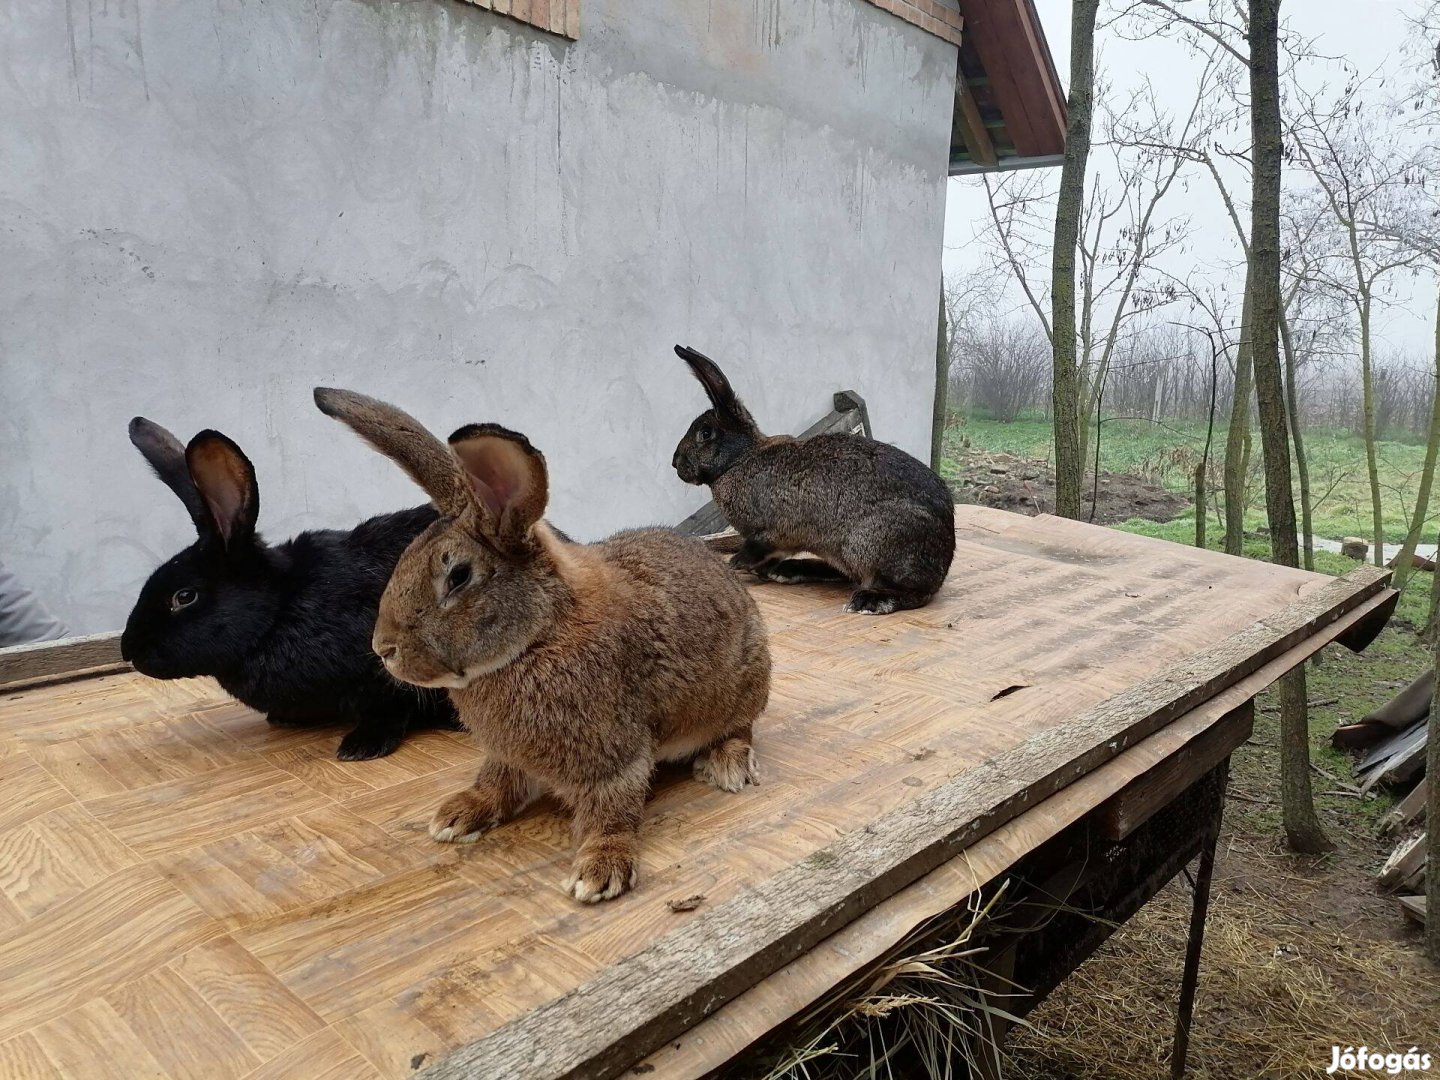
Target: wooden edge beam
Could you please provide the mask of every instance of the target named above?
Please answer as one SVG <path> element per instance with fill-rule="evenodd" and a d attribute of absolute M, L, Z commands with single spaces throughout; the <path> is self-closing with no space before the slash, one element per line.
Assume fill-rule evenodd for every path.
<path fill-rule="evenodd" d="M 448 1055 L 423 1075 L 433 1080 L 488 1075 L 575 1079 L 613 1076 L 902 889 L 944 864 L 981 838 L 1311 637 L 1376 595 L 1391 577 L 1384 568 L 1358 567 L 1342 577 L 1328 580 L 1288 607 L 1046 731 L 897 808 L 708 911 L 602 971 L 578 987 Z"/>
<path fill-rule="evenodd" d="M 1107 840 L 1122 841 L 1167 805 L 1179 791 L 1183 791 L 1211 771 L 1249 738 L 1253 730 L 1254 704 L 1252 699 L 1233 709 L 1205 733 L 1151 771 L 1133 780 L 1098 808 L 1096 812 L 1100 834 Z"/>
<path fill-rule="evenodd" d="M 1362 622 L 1358 623 L 1335 639 L 1343 646 L 1353 652 L 1359 653 L 1365 650 L 1385 628 L 1397 607 L 1400 594 L 1396 589 L 1386 589 L 1386 601 Z"/>
<path fill-rule="evenodd" d="M 80 674 L 95 675 L 128 669 L 129 665 L 120 657 L 120 631 L 73 637 L 57 640 L 31 643 L 0 649 L 0 686 L 9 689 L 14 685 L 70 677 Z"/>
<path fill-rule="evenodd" d="M 972 161 L 984 166 L 994 166 L 998 164 L 998 158 L 993 141 L 984 122 L 977 102 L 963 72 L 958 72 L 955 93 L 955 112 L 956 124 Z"/>

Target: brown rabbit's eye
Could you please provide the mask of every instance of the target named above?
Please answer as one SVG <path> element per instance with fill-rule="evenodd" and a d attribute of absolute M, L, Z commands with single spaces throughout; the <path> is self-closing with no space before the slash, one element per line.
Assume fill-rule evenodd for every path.
<path fill-rule="evenodd" d="M 452 594 L 462 588 L 470 582 L 472 575 L 470 563 L 458 563 L 450 569 L 445 579 L 446 595 Z"/>
<path fill-rule="evenodd" d="M 176 612 L 194 603 L 198 598 L 198 591 L 192 588 L 187 587 L 177 590 L 172 596 L 170 605 L 172 612 Z"/>

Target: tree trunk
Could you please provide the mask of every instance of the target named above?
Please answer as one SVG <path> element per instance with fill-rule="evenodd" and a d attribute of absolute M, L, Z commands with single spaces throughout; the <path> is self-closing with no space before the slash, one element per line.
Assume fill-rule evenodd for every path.
<path fill-rule="evenodd" d="M 1364 288 L 1360 308 L 1363 431 L 1372 507 L 1373 543 L 1373 556 L 1376 567 L 1384 565 L 1384 541 L 1383 518 L 1378 472 L 1375 421 L 1375 400 L 1373 386 L 1370 327 L 1371 301 L 1369 289 Z"/>
<path fill-rule="evenodd" d="M 1301 518 L 1300 527 L 1303 563 L 1306 570 L 1314 571 L 1312 500 L 1307 456 L 1304 446 L 1298 395 L 1297 363 L 1292 343 L 1288 319 L 1282 309 L 1280 320 L 1280 329 L 1285 361 L 1285 373 L 1288 414 L 1298 481 Z"/>
<path fill-rule="evenodd" d="M 1206 439 L 1200 461 L 1197 466 L 1195 481 L 1195 510 L 1196 514 L 1195 547 L 1204 549 L 1207 545 L 1206 501 L 1211 453 L 1213 448 L 1218 376 L 1219 351 L 1212 338 L 1210 342 L 1212 357 L 1210 379 Z"/>
<path fill-rule="evenodd" d="M 948 417 L 948 392 L 950 363 L 948 343 L 948 331 L 944 284 L 942 279 L 939 307 L 934 400 L 932 417 L 931 468 L 939 472 L 943 451 L 943 439 Z"/>
<path fill-rule="evenodd" d="M 1052 403 L 1055 444 L 1056 514 L 1077 520 L 1080 516 L 1084 466 L 1080 433 L 1080 398 L 1076 351 L 1075 264 L 1091 130 L 1094 36 L 1099 0 L 1075 0 L 1072 13 L 1071 68 L 1066 146 L 1057 202 L 1052 261 L 1052 342 L 1053 380 Z"/>
<path fill-rule="evenodd" d="M 1440 638 L 1437 638 L 1437 614 L 1440 614 L 1440 567 L 1435 571 L 1432 576 L 1430 600 L 1426 623 L 1420 634 L 1422 640 L 1440 646 Z M 1439 537 L 1436 543 L 1440 543 Z"/>
<path fill-rule="evenodd" d="M 1247 291 L 1251 304 L 1250 336 L 1265 474 L 1266 503 L 1273 562 L 1297 567 L 1299 563 L 1285 398 L 1279 353 L 1280 283 L 1280 209 L 1282 138 L 1278 78 L 1278 0 L 1250 0 L 1249 36 L 1253 177 L 1251 244 Z M 1316 816 L 1311 788 L 1305 669 L 1302 665 L 1281 678 L 1279 690 L 1282 809 L 1287 838 L 1293 850 L 1317 854 L 1331 847 Z"/>
<path fill-rule="evenodd" d="M 1195 535 L 1194 546 L 1202 549 L 1206 547 L 1206 466 L 1203 460 L 1197 465 L 1194 482 Z"/>
<path fill-rule="evenodd" d="M 1424 936 L 1426 952 L 1433 963 L 1440 964 L 1440 700 L 1434 700 L 1430 711 L 1427 740 L 1427 773 L 1429 791 L 1426 821 L 1427 825 L 1426 918 Z M 1436 649 L 1437 694 L 1440 694 L 1440 648 Z M 1440 580 L 1440 567 L 1435 576 Z"/>
<path fill-rule="evenodd" d="M 1225 525 L 1224 551 L 1233 555 L 1242 555 L 1249 451 L 1249 417 L 1252 392 L 1252 305 L 1251 273 L 1247 268 L 1246 287 L 1241 316 L 1241 335 L 1236 354 L 1236 367 L 1230 423 L 1227 435 L 1224 465 L 1224 503 Z"/>
<path fill-rule="evenodd" d="M 1412 559 L 1427 517 L 1436 461 L 1440 453 L 1440 298 L 1437 298 L 1435 357 L 1436 384 L 1432 392 L 1432 412 L 1426 448 L 1415 509 L 1406 538 L 1396 561 L 1393 583 L 1394 588 L 1403 590 L 1412 568 Z"/>

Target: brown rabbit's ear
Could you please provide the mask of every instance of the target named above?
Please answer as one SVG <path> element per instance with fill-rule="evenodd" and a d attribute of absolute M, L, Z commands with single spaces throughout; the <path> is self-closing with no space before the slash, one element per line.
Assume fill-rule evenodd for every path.
<path fill-rule="evenodd" d="M 128 429 L 130 441 L 140 452 L 157 476 L 179 498 L 201 536 L 213 534 L 215 530 L 207 505 L 192 480 L 186 460 L 185 446 L 168 430 L 143 417 L 137 416 L 130 421 Z"/>
<path fill-rule="evenodd" d="M 259 507 L 258 488 L 252 464 L 236 444 L 217 430 L 205 430 L 195 436 L 184 451 L 189 474 L 207 509 L 215 531 L 228 551 L 253 538 Z"/>
<path fill-rule="evenodd" d="M 739 400 L 725 375 L 714 361 L 690 347 L 677 344 L 674 348 L 677 355 L 685 361 L 704 388 L 713 406 L 723 418 L 744 427 L 753 427 L 754 423 L 747 409 Z"/>
<path fill-rule="evenodd" d="M 431 498 L 443 514 L 456 517 L 470 502 L 469 488 L 447 447 L 410 415 L 394 406 L 355 392 L 321 387 L 313 390 L 316 406 L 326 415 L 344 422 L 378 451 L 394 460 Z"/>
<path fill-rule="evenodd" d="M 472 424 L 461 428 L 450 436 L 450 447 L 463 468 L 482 514 L 483 530 L 503 547 L 512 548 L 522 543 L 544 514 L 548 499 L 548 473 L 543 456 L 524 435 L 494 424 Z"/>

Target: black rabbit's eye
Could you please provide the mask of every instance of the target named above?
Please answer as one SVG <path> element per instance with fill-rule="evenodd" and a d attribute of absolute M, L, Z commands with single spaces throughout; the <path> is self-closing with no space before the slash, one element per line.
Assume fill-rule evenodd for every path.
<path fill-rule="evenodd" d="M 472 575 L 472 570 L 469 563 L 458 563 L 450 569 L 445 579 L 446 595 L 452 594 L 462 588 L 470 582 Z"/>
<path fill-rule="evenodd" d="M 715 436 L 715 430 L 707 425 L 699 429 L 697 433 L 697 442 L 701 443 L 705 443 L 712 440 Z"/>
<path fill-rule="evenodd" d="M 198 598 L 198 592 L 193 588 L 186 587 L 178 590 L 172 596 L 170 605 L 172 612 L 176 612 L 194 603 Z"/>

